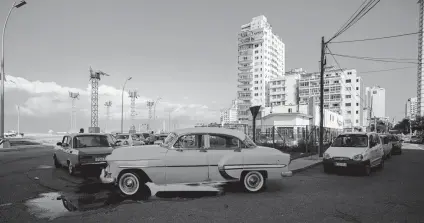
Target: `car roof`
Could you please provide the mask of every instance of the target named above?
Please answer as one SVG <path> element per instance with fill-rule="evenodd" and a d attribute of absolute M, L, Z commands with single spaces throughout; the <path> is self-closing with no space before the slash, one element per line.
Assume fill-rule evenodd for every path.
<path fill-rule="evenodd" d="M 79 136 L 91 136 L 95 135 L 104 136 L 110 135 L 107 133 L 74 133 L 66 135 L 69 136 L 74 137 Z"/>
<path fill-rule="evenodd" d="M 225 128 L 215 127 L 196 127 L 194 128 L 189 128 L 179 129 L 175 131 L 174 132 L 179 135 L 192 133 L 195 134 L 205 134 L 209 133 L 214 134 L 222 134 L 234 136 L 241 139 L 245 139 L 246 135 L 242 132 L 238 130 L 229 129 Z"/>

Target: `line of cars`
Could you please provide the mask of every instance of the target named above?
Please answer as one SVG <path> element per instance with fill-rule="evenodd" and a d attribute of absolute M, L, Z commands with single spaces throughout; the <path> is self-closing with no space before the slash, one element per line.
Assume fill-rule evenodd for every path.
<path fill-rule="evenodd" d="M 355 169 L 360 171 L 365 175 L 370 175 L 372 168 L 376 168 L 383 169 L 385 160 L 390 159 L 395 154 L 402 155 L 402 147 L 403 139 L 396 135 L 388 134 L 379 134 L 372 132 L 356 132 L 352 133 L 343 133 L 336 137 L 329 148 L 324 152 L 323 163 L 324 172 L 330 173 L 337 169 Z"/>
<path fill-rule="evenodd" d="M 54 151 L 53 158 L 56 167 L 66 166 L 70 174 L 74 174 L 76 169 L 91 165 L 101 169 L 100 179 L 103 183 L 115 185 L 124 196 L 132 196 L 138 193 L 149 194 L 150 190 L 146 183 L 153 183 L 158 185 L 171 184 L 216 183 L 239 182 L 247 192 L 258 192 L 264 189 L 268 179 L 278 179 L 282 177 L 288 177 L 292 175 L 288 168 L 291 161 L 290 155 L 269 147 L 258 146 L 245 134 L 236 130 L 208 127 L 175 130 L 166 136 L 163 143 L 156 145 L 118 146 L 122 141 L 115 141 L 114 136 L 107 134 L 73 134 L 64 136 L 63 140 L 57 144 Z"/>

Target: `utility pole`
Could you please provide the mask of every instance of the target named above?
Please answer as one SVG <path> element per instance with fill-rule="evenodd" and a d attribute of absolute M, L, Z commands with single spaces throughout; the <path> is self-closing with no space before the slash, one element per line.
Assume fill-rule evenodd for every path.
<path fill-rule="evenodd" d="M 17 105 L 18 115 L 17 126 L 18 124 L 17 128 L 18 136 L 20 135 L 20 105 Z"/>
<path fill-rule="evenodd" d="M 326 44 L 324 40 L 324 37 L 322 37 L 321 46 L 321 52 L 320 71 L 320 120 L 320 128 L 319 146 L 318 151 L 319 157 L 323 157 L 323 148 L 324 126 L 324 75 L 326 62 L 325 55 L 325 50 Z"/>
<path fill-rule="evenodd" d="M 110 108 L 112 105 L 112 101 L 108 101 L 104 104 L 106 107 L 106 123 L 105 132 L 107 132 L 108 128 L 108 123 L 110 119 Z"/>

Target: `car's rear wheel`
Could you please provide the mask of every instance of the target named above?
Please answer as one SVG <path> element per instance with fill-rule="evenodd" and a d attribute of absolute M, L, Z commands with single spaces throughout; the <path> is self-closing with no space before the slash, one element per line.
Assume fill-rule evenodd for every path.
<path fill-rule="evenodd" d="M 142 198 L 147 198 L 151 196 L 151 192 L 149 187 L 145 184 L 147 181 L 141 179 L 139 175 L 135 172 L 129 171 L 131 172 L 126 172 L 124 173 L 119 177 L 118 184 L 119 189 L 122 195 L 127 196 L 141 195 L 144 197 Z"/>
<path fill-rule="evenodd" d="M 75 175 L 75 168 L 71 162 L 72 161 L 68 161 L 68 169 L 67 167 L 68 171 L 68 174 L 72 176 Z"/>
<path fill-rule="evenodd" d="M 384 162 L 384 157 L 382 157 L 379 166 L 378 164 L 378 169 L 380 169 L 380 170 L 384 168 L 385 160 Z"/>
<path fill-rule="evenodd" d="M 249 171 L 241 178 L 242 182 L 241 182 L 245 191 L 252 193 L 254 193 L 259 192 L 265 188 L 266 184 L 266 180 L 262 173 L 258 171 Z"/>
<path fill-rule="evenodd" d="M 369 163 L 368 163 L 364 165 L 363 168 L 363 173 L 365 176 L 369 176 L 371 173 L 371 167 Z"/>
<path fill-rule="evenodd" d="M 53 156 L 54 164 L 54 165 L 56 168 L 60 168 L 62 166 L 59 161 L 58 161 L 56 156 Z"/>

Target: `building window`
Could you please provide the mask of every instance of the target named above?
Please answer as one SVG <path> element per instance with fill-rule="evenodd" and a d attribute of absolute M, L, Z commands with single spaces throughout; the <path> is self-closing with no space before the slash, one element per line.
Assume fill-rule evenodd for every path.
<path fill-rule="evenodd" d="M 351 111 L 347 111 L 347 114 L 351 114 Z"/>
<path fill-rule="evenodd" d="M 356 123 L 359 123 L 359 120 L 356 120 Z"/>
<path fill-rule="evenodd" d="M 258 93 L 255 93 L 254 96 L 258 96 Z"/>
<path fill-rule="evenodd" d="M 359 103 L 356 103 L 356 106 L 359 106 Z"/>
<path fill-rule="evenodd" d="M 351 98 L 351 95 L 346 95 L 345 98 Z"/>
<path fill-rule="evenodd" d="M 254 90 L 258 90 L 258 87 L 255 87 Z"/>
<path fill-rule="evenodd" d="M 356 114 L 359 114 L 359 111 L 356 111 Z"/>
<path fill-rule="evenodd" d="M 356 82 L 359 82 L 359 79 L 356 79 Z"/>
<path fill-rule="evenodd" d="M 351 83 L 351 79 L 347 79 L 346 82 L 347 83 Z"/>
<path fill-rule="evenodd" d="M 356 90 L 359 90 L 359 87 L 356 87 Z"/>
<path fill-rule="evenodd" d="M 350 107 L 351 105 L 351 103 L 345 103 L 345 106 Z"/>
<path fill-rule="evenodd" d="M 292 109 L 290 107 L 288 110 L 288 113 L 292 113 Z"/>
<path fill-rule="evenodd" d="M 349 91 L 351 90 L 351 87 L 346 87 L 346 90 Z"/>

